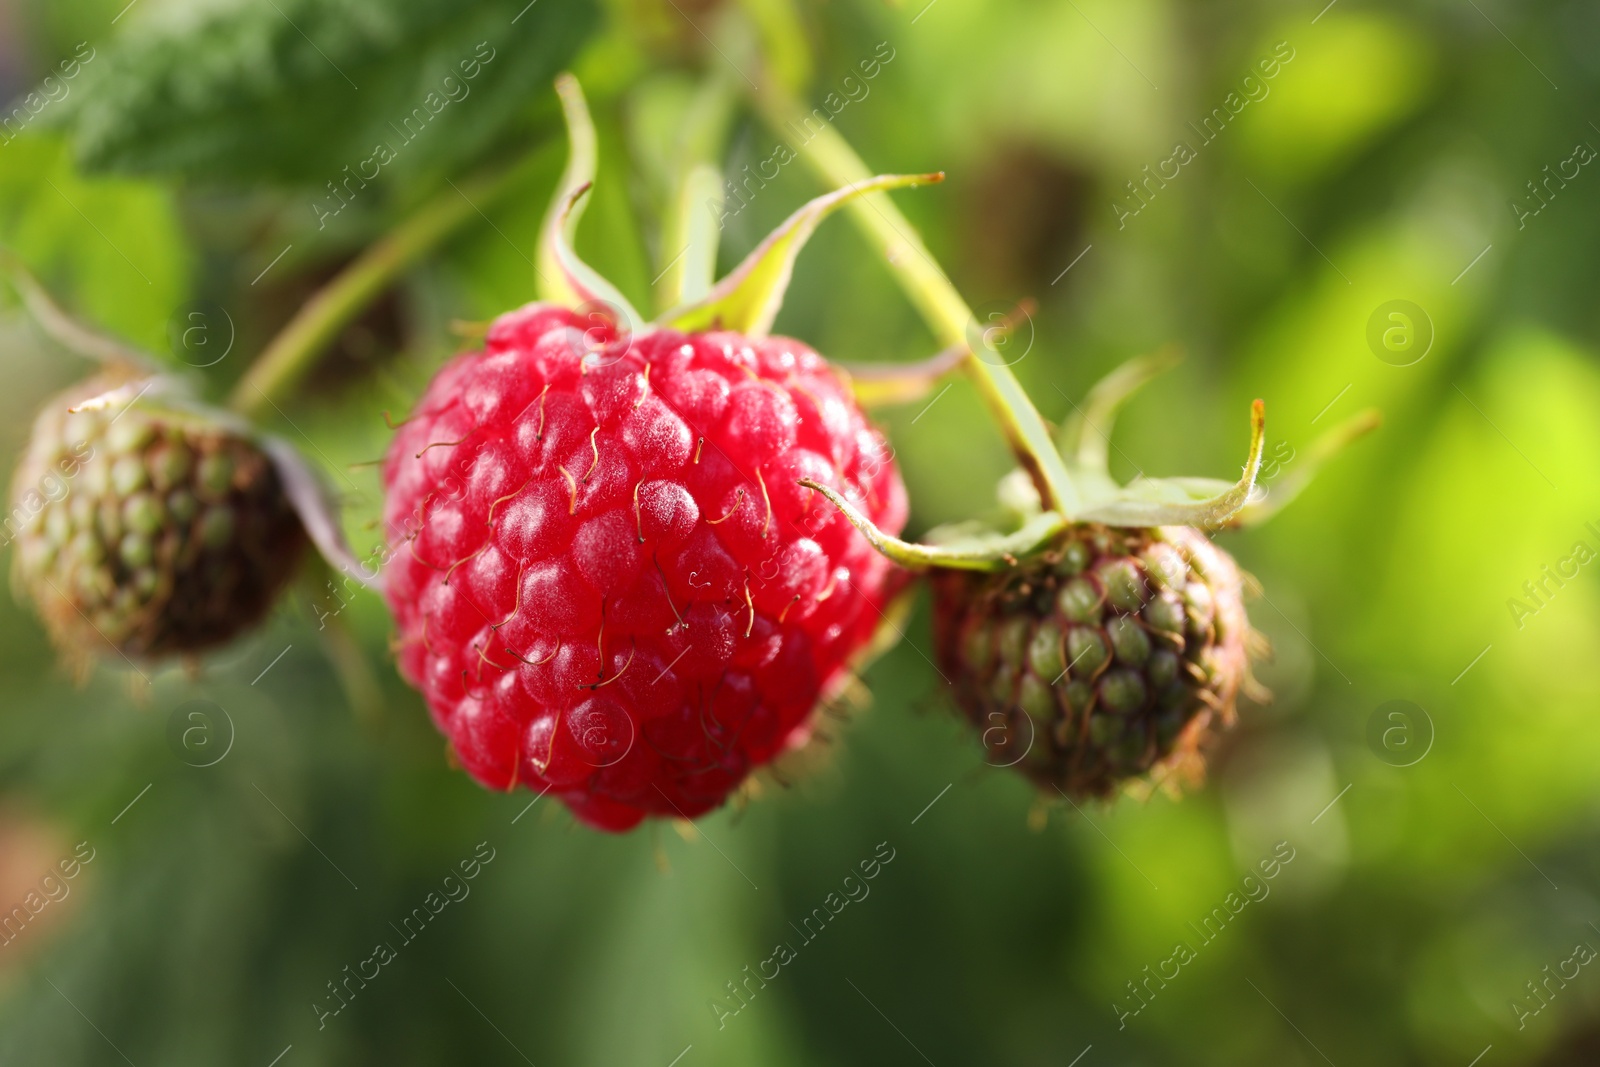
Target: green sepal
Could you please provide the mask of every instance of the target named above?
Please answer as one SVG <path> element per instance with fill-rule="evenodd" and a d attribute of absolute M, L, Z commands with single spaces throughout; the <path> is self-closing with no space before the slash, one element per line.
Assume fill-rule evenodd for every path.
<path fill-rule="evenodd" d="M 984 347 L 993 347 L 997 336 L 1004 337 L 1014 330 L 1019 319 L 1025 321 L 1031 316 L 1033 301 L 1025 300 L 1019 304 L 1017 311 L 1000 324 L 976 335 L 972 330 L 962 343 L 950 346 L 931 357 L 911 363 L 834 363 L 835 368 L 846 372 L 856 400 L 864 406 L 882 406 L 914 402 L 928 394 L 941 377 L 964 366 L 969 355 L 975 353 L 974 339 Z"/>
<path fill-rule="evenodd" d="M 796 256 L 819 224 L 831 212 L 855 198 L 868 193 L 942 181 L 943 173 L 916 175 L 883 175 L 857 182 L 810 201 L 777 227 L 738 267 L 718 283 L 703 299 L 671 309 L 658 318 L 660 324 L 689 333 L 718 329 L 736 331 L 756 338 L 768 335 L 791 278 Z"/>
<path fill-rule="evenodd" d="M 920 570 L 935 567 L 996 572 L 1012 565 L 1018 558 L 1036 551 L 1066 527 L 1068 521 L 1057 512 L 1046 512 L 1032 517 L 1018 530 L 1010 534 L 977 531 L 969 533 L 964 529 L 950 540 L 936 545 L 907 542 L 883 532 L 866 516 L 834 490 L 813 481 L 802 479 L 799 484 L 823 494 L 866 538 L 877 551 L 905 567 Z"/>
<path fill-rule="evenodd" d="M 1183 525 L 1207 528 L 1224 525 L 1243 509 L 1252 495 L 1264 448 L 1264 403 L 1258 399 L 1252 404 L 1250 450 L 1241 478 L 1233 483 L 1201 478 L 1137 479 L 1124 487 L 1113 486 L 1096 497 L 1086 498 L 1085 505 L 1075 519 L 1115 526 L 1148 527 L 1162 525 Z"/>
<path fill-rule="evenodd" d="M 329 566 L 371 590 L 381 592 L 383 584 L 380 568 L 375 565 L 370 568 L 355 555 L 344 535 L 339 522 L 339 507 L 333 491 L 299 451 L 281 438 L 258 433 L 253 435 L 256 442 L 271 462 L 284 488 L 285 494 L 315 548 Z"/>
<path fill-rule="evenodd" d="M 724 200 L 723 182 L 720 172 L 708 163 L 694 165 L 685 176 L 675 204 L 675 218 L 666 247 L 672 247 L 678 239 L 683 241 L 682 251 L 664 271 L 663 288 L 668 306 L 704 299 L 709 293 L 714 283 L 720 232 L 719 218 Z"/>
<path fill-rule="evenodd" d="M 834 368 L 846 377 L 857 402 L 864 406 L 884 406 L 914 402 L 930 393 L 939 378 L 961 367 L 970 350 L 966 344 L 949 347 L 932 357 L 912 363 L 877 363 L 867 364 L 835 363 Z"/>
<path fill-rule="evenodd" d="M 593 121 L 579 83 L 571 74 L 564 73 L 555 80 L 569 136 L 569 158 L 542 229 L 537 259 L 541 295 L 550 302 L 576 308 L 589 304 L 602 304 L 627 321 L 621 325 L 630 331 L 639 327 L 644 321 L 618 289 L 576 255 L 573 244 L 585 199 L 593 184 L 597 162 L 597 140 Z"/>
<path fill-rule="evenodd" d="M 1122 405 L 1140 388 L 1158 375 L 1180 363 L 1183 355 L 1175 346 L 1169 346 L 1151 355 L 1134 358 L 1119 366 L 1094 385 L 1081 405 L 1074 405 L 1073 414 L 1065 420 L 1058 435 L 1059 448 L 1070 465 L 1106 474 L 1112 425 Z"/>
<path fill-rule="evenodd" d="M 536 255 L 540 296 L 547 301 L 572 306 L 582 302 L 576 291 L 567 281 L 556 250 L 558 239 L 571 245 L 581 213 L 568 210 L 574 194 L 593 184 L 597 166 L 597 136 L 585 98 L 575 77 L 564 71 L 554 82 L 560 100 L 568 134 L 568 158 L 545 218 Z"/>
<path fill-rule="evenodd" d="M 576 189 L 568 199 L 558 218 L 557 227 L 546 231 L 551 243 L 551 251 L 566 297 L 558 301 L 574 308 L 604 306 L 615 316 L 624 320 L 622 324 L 630 333 L 645 322 L 623 294 L 600 274 L 581 260 L 572 247 L 569 232 L 573 227 L 567 223 L 581 214 L 581 205 L 593 186 L 587 184 Z"/>
<path fill-rule="evenodd" d="M 14 253 L 0 246 L 0 274 L 8 277 L 31 316 L 48 337 L 69 350 L 97 361 L 107 368 L 125 367 L 134 374 L 155 374 L 158 368 L 158 361 L 149 354 L 113 337 L 101 333 L 77 320 L 61 307 Z"/>
<path fill-rule="evenodd" d="M 1155 376 L 1175 365 L 1182 356 L 1171 346 L 1156 353 L 1128 361 L 1100 380 L 1065 422 L 1058 436 L 1059 446 L 1084 503 L 1070 517 L 1074 521 L 1133 527 L 1188 525 L 1213 528 L 1232 523 L 1260 496 L 1254 480 L 1259 470 L 1264 444 L 1264 406 L 1259 399 L 1252 405 L 1252 436 L 1249 456 L 1241 478 L 1236 482 L 1200 477 L 1140 478 L 1123 487 L 1111 478 L 1107 464 L 1111 430 L 1117 412 L 1130 396 Z M 1018 469 L 1001 481 L 999 489 L 1000 503 L 1010 513 L 1024 519 L 1039 512 L 1042 506 L 1033 482 Z"/>
<path fill-rule="evenodd" d="M 1307 451 L 1307 455 L 1282 482 L 1251 499 L 1229 522 L 1234 526 L 1253 526 L 1265 521 L 1293 502 L 1317 474 L 1325 463 L 1353 441 L 1381 426 L 1381 414 L 1375 409 L 1366 409 L 1328 431 L 1314 441 Z"/>

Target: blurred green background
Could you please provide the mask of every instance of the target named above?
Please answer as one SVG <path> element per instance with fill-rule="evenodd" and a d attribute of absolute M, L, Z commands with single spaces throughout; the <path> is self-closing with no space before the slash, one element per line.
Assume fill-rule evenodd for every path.
<path fill-rule="evenodd" d="M 1134 403 L 1115 432 L 1114 470 L 1231 477 L 1244 453 L 1249 399 L 1267 400 L 1270 486 L 1321 430 L 1369 405 L 1386 416 L 1272 525 L 1219 538 L 1262 583 L 1251 617 L 1276 648 L 1259 673 L 1277 700 L 1245 709 L 1202 791 L 1087 810 L 1040 810 L 1022 779 L 990 767 L 935 685 L 925 613 L 864 679 L 871 705 L 828 716 L 815 749 L 751 797 L 683 832 L 658 824 L 618 838 L 579 828 L 556 803 L 486 793 L 452 767 L 418 697 L 392 673 L 382 604 L 365 595 L 322 630 L 326 573 L 310 572 L 262 631 L 201 665 L 134 676 L 118 661 L 74 687 L 27 609 L 0 602 L 0 908 L 20 903 L 82 841 L 92 859 L 0 953 L 0 1062 L 8 1064 L 768 1064 L 1579 1064 L 1600 1060 L 1600 969 L 1576 963 L 1600 946 L 1598 580 L 1586 567 L 1530 602 L 1522 587 L 1600 536 L 1600 176 L 1587 164 L 1600 140 L 1600 8 L 1585 2 L 1039 0 L 725 0 L 207 0 L 0 2 L 0 235 L 74 312 L 161 355 L 218 399 L 307 295 L 419 204 L 485 167 L 530 158 L 525 178 L 377 300 L 265 425 L 300 444 L 344 495 L 352 541 L 371 549 L 386 408 L 400 415 L 455 345 L 452 320 L 481 321 L 532 298 L 534 236 L 566 152 L 550 78 L 565 66 L 582 78 L 601 128 L 602 171 L 579 249 L 641 305 L 674 251 L 659 236 L 686 112 L 715 89 L 729 103 L 724 173 L 761 166 L 778 142 L 740 95 L 768 79 L 837 112 L 836 126 L 879 171 L 947 170 L 944 186 L 895 195 L 980 314 L 1037 299 L 1017 373 L 1051 419 L 1119 361 L 1175 341 L 1189 358 Z M 933 346 L 875 249 L 842 219 L 825 225 L 803 256 L 779 328 L 842 360 L 907 360 Z M 913 531 L 987 510 L 1008 456 L 968 386 L 883 414 L 914 501 Z M 37 333 L 7 294 L 0 311 L 0 456 L 10 465 L 39 403 L 89 367 Z M 471 87 L 335 218 L 327 187 L 482 41 L 495 52 Z M 411 945 L 322 1028 L 313 1006 L 483 841 L 495 858 Z M 740 1010 L 728 991 L 883 842 L 895 857 L 850 907 Z M 728 220 L 726 266 L 821 185 L 797 161 Z M 1211 943 L 1192 932 L 1282 841 L 1295 857 Z M 1412 351 L 1369 345 L 1373 312 L 1398 299 L 1422 309 Z M 174 713 L 192 699 L 225 708 L 202 759 L 173 737 Z M 1198 951 L 1172 981 L 1130 991 L 1183 940 Z M 1388 701 L 1410 702 L 1404 720 L 1372 719 Z"/>

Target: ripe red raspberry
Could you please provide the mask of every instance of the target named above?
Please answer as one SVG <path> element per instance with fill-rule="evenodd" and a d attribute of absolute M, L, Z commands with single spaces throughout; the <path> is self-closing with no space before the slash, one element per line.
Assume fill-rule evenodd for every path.
<path fill-rule="evenodd" d="M 892 568 L 804 478 L 835 488 L 886 530 L 899 532 L 907 515 L 904 489 L 885 442 L 862 415 L 846 386 L 817 354 L 795 340 L 648 328 L 628 339 L 555 305 L 533 304 L 497 320 L 482 352 L 461 355 L 438 374 L 391 446 L 384 470 L 392 559 L 386 569 L 386 595 L 398 623 L 398 659 L 467 770 L 488 788 L 553 791 L 587 824 L 620 832 L 650 814 L 691 818 L 718 806 L 752 769 L 806 740 L 812 709 L 872 636 L 896 587 Z"/>

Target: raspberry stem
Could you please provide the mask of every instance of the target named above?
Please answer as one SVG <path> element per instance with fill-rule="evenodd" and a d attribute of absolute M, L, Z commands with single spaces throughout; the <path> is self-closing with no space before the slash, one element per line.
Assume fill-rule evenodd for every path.
<path fill-rule="evenodd" d="M 108 366 L 125 365 L 142 374 L 155 373 L 156 365 L 148 355 L 113 337 L 101 333 L 70 316 L 37 280 L 18 257 L 8 249 L 0 246 L 0 274 L 7 275 L 32 317 L 46 335 L 64 347 Z"/>
<path fill-rule="evenodd" d="M 849 204 L 854 218 L 869 236 L 883 242 L 885 248 L 902 250 L 889 261 L 901 285 L 943 346 L 967 346 L 968 356 L 961 362 L 1001 425 L 1014 452 L 1039 489 L 1044 508 L 1072 517 L 1080 508 L 1080 496 L 1044 422 L 1009 367 L 984 360 L 973 351 L 969 331 L 977 327 L 973 313 L 929 253 L 916 230 L 884 192 L 874 192 Z M 799 150 L 813 170 L 829 182 L 845 186 L 869 179 L 872 173 L 832 124 L 821 126 Z M 771 87 L 755 96 L 756 106 L 770 127 L 782 137 L 791 120 L 798 120 L 801 110 L 792 98 Z"/>
<path fill-rule="evenodd" d="M 390 285 L 399 274 L 474 217 L 481 217 L 479 209 L 518 187 L 527 178 L 533 160 L 532 156 L 504 171 L 461 183 L 437 194 L 391 232 L 361 254 L 313 296 L 280 331 L 236 385 L 228 401 L 231 409 L 251 417 L 299 382 L 338 334 Z"/>

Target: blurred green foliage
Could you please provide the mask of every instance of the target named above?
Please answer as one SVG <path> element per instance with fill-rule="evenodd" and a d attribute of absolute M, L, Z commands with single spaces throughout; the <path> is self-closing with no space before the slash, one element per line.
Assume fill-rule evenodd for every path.
<path fill-rule="evenodd" d="M 450 172 L 505 126 L 533 94 L 541 91 L 594 24 L 592 7 L 586 0 L 532 7 L 509 24 L 501 4 L 452 0 L 285 0 L 281 3 L 192 5 L 131 23 L 100 63 L 85 64 L 84 80 L 66 106 L 50 116 L 69 124 L 79 160 L 89 168 L 254 185 L 276 180 L 304 185 L 342 184 L 345 166 L 371 181 L 377 168 L 360 169 L 378 144 L 390 146 L 405 171 Z M 447 109 L 456 107 L 415 153 L 403 149 Z M 513 61 L 493 65 L 502 49 Z"/>
<path fill-rule="evenodd" d="M 0 236 L 80 315 L 173 359 L 169 322 L 197 300 L 227 309 L 234 349 L 194 380 L 218 398 L 307 294 L 446 179 L 532 152 L 535 173 L 355 323 L 270 428 L 299 443 L 344 494 L 357 550 L 372 547 L 385 409 L 403 412 L 452 347 L 451 320 L 480 320 L 534 297 L 533 238 L 564 157 L 549 75 L 567 63 L 582 77 L 600 123 L 602 170 L 579 249 L 641 305 L 675 250 L 658 239 L 680 120 L 702 85 L 781 78 L 818 104 L 885 41 L 895 55 L 836 122 L 879 171 L 947 170 L 945 186 L 895 196 L 976 309 L 1039 300 L 1019 376 L 1053 419 L 1121 359 L 1178 341 L 1190 358 L 1132 405 L 1114 437 L 1114 470 L 1228 476 L 1244 454 L 1248 400 L 1267 399 L 1269 443 L 1302 451 L 1319 430 L 1369 404 L 1387 418 L 1269 527 L 1220 537 L 1263 584 L 1251 616 L 1277 650 L 1260 672 L 1279 699 L 1245 711 L 1201 792 L 1050 815 L 1040 830 L 1023 781 L 989 767 L 940 694 L 924 617 L 866 677 L 871 709 L 823 719 L 816 753 L 686 839 L 661 825 L 615 839 L 578 828 L 549 800 L 486 794 L 450 766 L 420 700 L 389 668 L 382 605 L 366 597 L 319 630 L 326 574 L 311 573 L 262 632 L 199 668 L 132 674 L 116 661 L 78 690 L 57 671 L 36 620 L 0 602 L 0 907 L 9 908 L 81 840 L 98 850 L 70 892 L 0 950 L 0 1063 L 791 1064 L 1591 1064 L 1600 1048 L 1600 975 L 1587 968 L 1537 1001 L 1529 990 L 1584 943 L 1600 947 L 1596 576 L 1585 567 L 1519 619 L 1507 605 L 1600 526 L 1599 175 L 1542 184 L 1538 216 L 1509 210 L 1582 142 L 1600 145 L 1600 14 L 1583 2 L 1217 3 L 1113 0 L 787 4 L 777 1 L 495 2 L 38 1 L 21 5 L 9 97 L 23 103 L 83 40 L 97 55 L 33 120 L 0 134 Z M 932 345 L 871 246 L 837 220 L 807 247 L 779 327 L 840 360 L 910 360 Z M 971 390 L 959 382 L 933 404 L 883 412 L 914 500 L 914 529 L 983 512 L 1009 459 Z M 312 204 L 481 39 L 498 50 L 480 82 L 325 228 Z M 0 453 L 15 455 L 37 404 L 87 369 L 4 305 Z M 312 1006 L 483 840 L 498 852 L 471 887 L 322 1029 Z M 1297 851 L 1270 887 L 1119 1029 L 1137 983 L 1283 840 Z M 897 858 L 735 1016 L 729 991 L 882 841 Z M 786 166 L 724 232 L 726 265 L 818 188 L 802 165 Z M 1425 309 L 1434 341 L 1419 363 L 1394 367 L 1367 347 L 1368 317 L 1396 298 Z M 1369 718 L 1389 700 L 1414 701 L 1432 718 L 1431 748 L 1414 766 L 1392 767 L 1368 741 Z M 168 736 L 174 709 L 197 698 L 227 709 L 233 745 L 212 767 L 186 765 Z M 721 163 L 731 178 L 770 156 L 777 136 L 739 107 Z M 1132 218 L 1114 209 L 1180 141 L 1196 153 Z M 1250 101 L 1209 141 L 1194 129 L 1235 92 Z M 1282 43 L 1294 53 L 1260 93 L 1243 82 Z M 379 713 L 352 713 L 375 683 Z"/>

